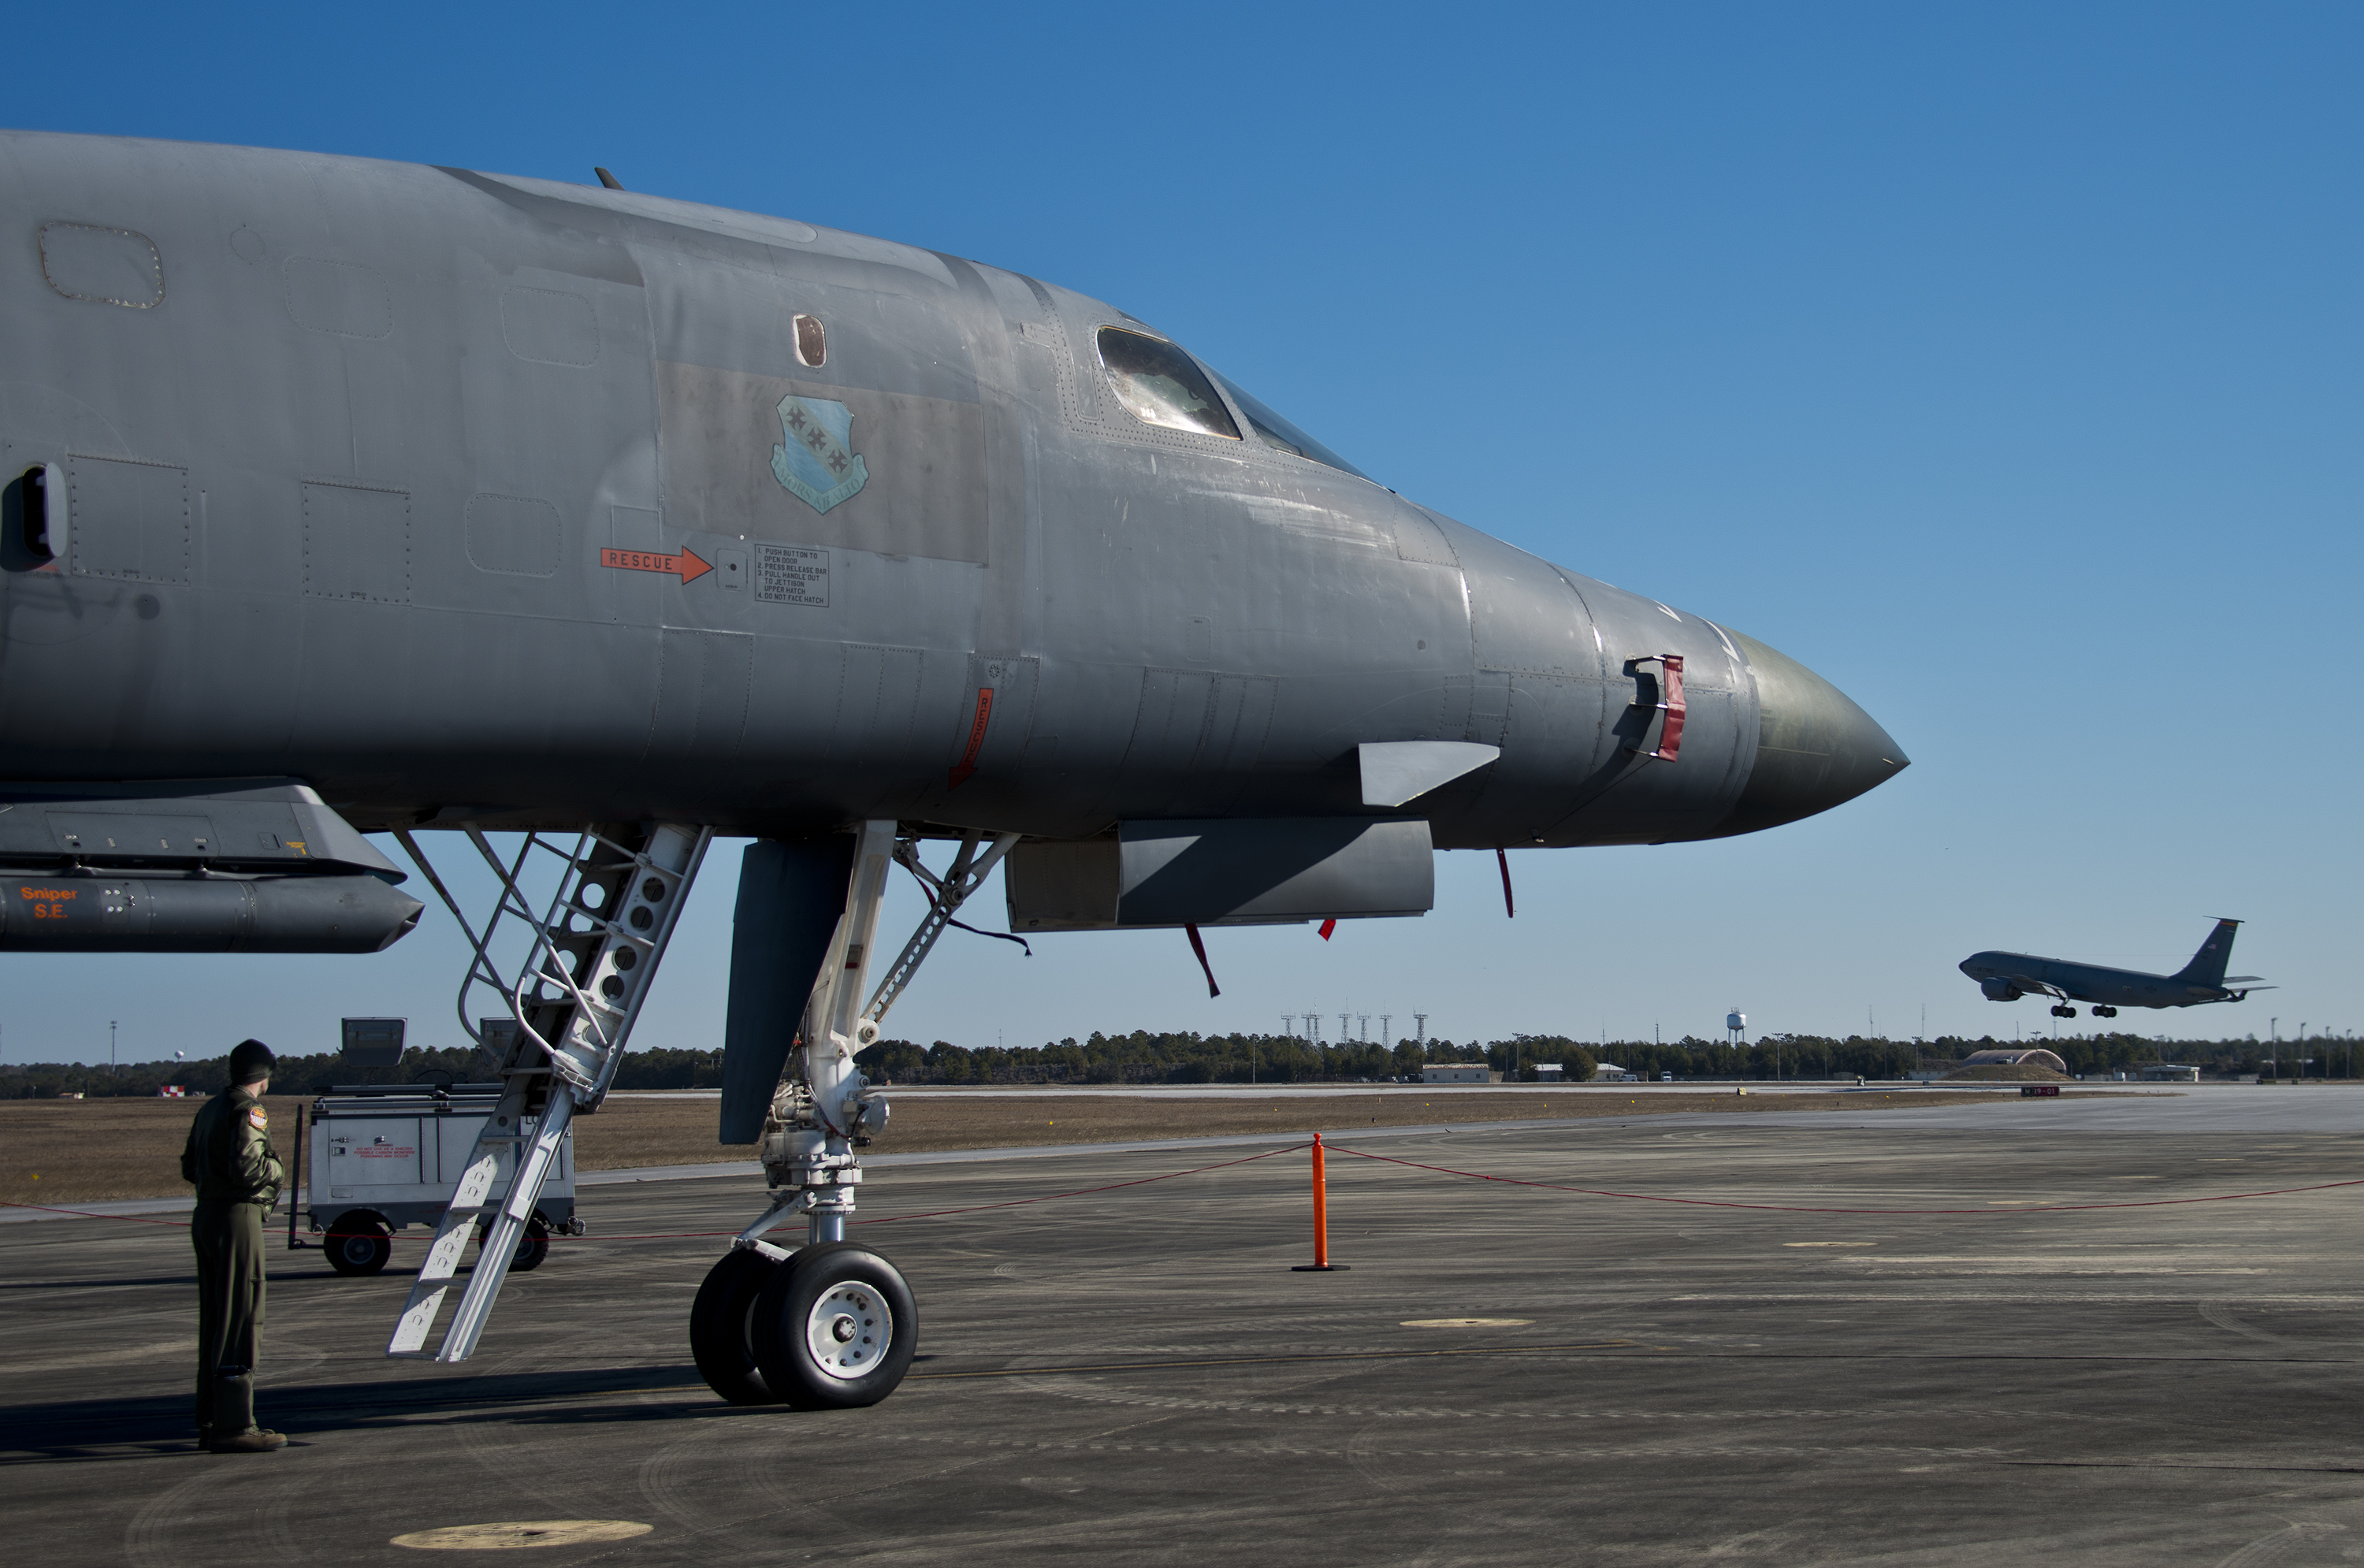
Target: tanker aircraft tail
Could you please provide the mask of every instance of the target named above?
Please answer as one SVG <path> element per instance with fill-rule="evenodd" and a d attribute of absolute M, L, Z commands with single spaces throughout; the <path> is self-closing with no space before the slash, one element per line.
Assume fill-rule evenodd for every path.
<path fill-rule="evenodd" d="M 2227 918 L 2220 918 L 2210 935 L 2187 964 L 2172 978 L 2189 984 L 2204 986 L 2221 986 L 2225 981 L 2231 948 L 2240 922 Z"/>

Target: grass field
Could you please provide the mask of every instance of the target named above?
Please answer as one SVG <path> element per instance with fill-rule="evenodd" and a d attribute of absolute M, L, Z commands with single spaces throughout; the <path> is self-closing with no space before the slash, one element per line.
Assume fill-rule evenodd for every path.
<path fill-rule="evenodd" d="M 1894 1110 L 1993 1097 L 1989 1094 L 1929 1091 L 1735 1095 L 1730 1089 L 1632 1097 L 1597 1093 L 1461 1093 L 1432 1098 L 1403 1093 L 1263 1100 L 1239 1095 L 1042 1095 L 909 1098 L 895 1102 L 889 1130 L 872 1146 L 875 1152 L 944 1151 L 1266 1132 L 1341 1132 L 1379 1126 L 1461 1125 L 1547 1118 L 1618 1116 L 1632 1111 L 1758 1115 L 1811 1110 Z M 0 1202 L 57 1204 L 185 1195 L 177 1161 L 198 1101 L 104 1099 L 0 1101 Z M 716 1100 L 619 1097 L 576 1124 L 577 1168 L 594 1170 L 749 1160 L 754 1150 L 715 1143 Z M 273 1095 L 265 1103 L 284 1159 L 289 1156 L 303 1097 Z"/>

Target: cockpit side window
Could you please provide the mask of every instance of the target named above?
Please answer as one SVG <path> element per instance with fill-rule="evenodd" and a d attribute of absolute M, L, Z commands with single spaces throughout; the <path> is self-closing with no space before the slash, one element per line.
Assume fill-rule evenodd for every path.
<path fill-rule="evenodd" d="M 1145 424 L 1240 440 L 1240 432 L 1203 372 L 1179 347 L 1147 334 L 1105 326 L 1097 334 L 1100 358 L 1116 395 L 1128 411 Z"/>
<path fill-rule="evenodd" d="M 1259 400 L 1218 373 L 1217 379 L 1249 421 L 1258 438 L 1268 446 L 1367 480 L 1368 476 Z"/>

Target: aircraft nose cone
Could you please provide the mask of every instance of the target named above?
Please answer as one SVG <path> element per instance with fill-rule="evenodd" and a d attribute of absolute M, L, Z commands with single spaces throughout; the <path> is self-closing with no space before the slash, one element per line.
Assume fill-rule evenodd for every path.
<path fill-rule="evenodd" d="M 1793 660 L 1743 634 L 1733 632 L 1755 675 L 1760 711 L 1758 749 L 1750 776 L 1730 817 L 1718 828 L 1722 835 L 1753 831 L 1812 816 L 1862 795 L 1908 766 L 1909 759 L 1877 722 L 1836 687 Z"/>

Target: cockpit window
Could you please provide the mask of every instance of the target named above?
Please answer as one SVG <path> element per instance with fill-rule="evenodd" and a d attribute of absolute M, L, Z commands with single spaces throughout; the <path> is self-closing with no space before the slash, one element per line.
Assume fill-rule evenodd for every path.
<path fill-rule="evenodd" d="M 1117 397 L 1134 417 L 1154 426 L 1240 439 L 1237 428 L 1199 367 L 1176 346 L 1149 335 L 1106 326 L 1097 335 L 1100 356 Z"/>
<path fill-rule="evenodd" d="M 1236 406 L 1244 413 L 1257 436 L 1269 447 L 1308 459 L 1366 480 L 1368 476 L 1244 390 L 1218 373 L 1217 378 Z"/>

